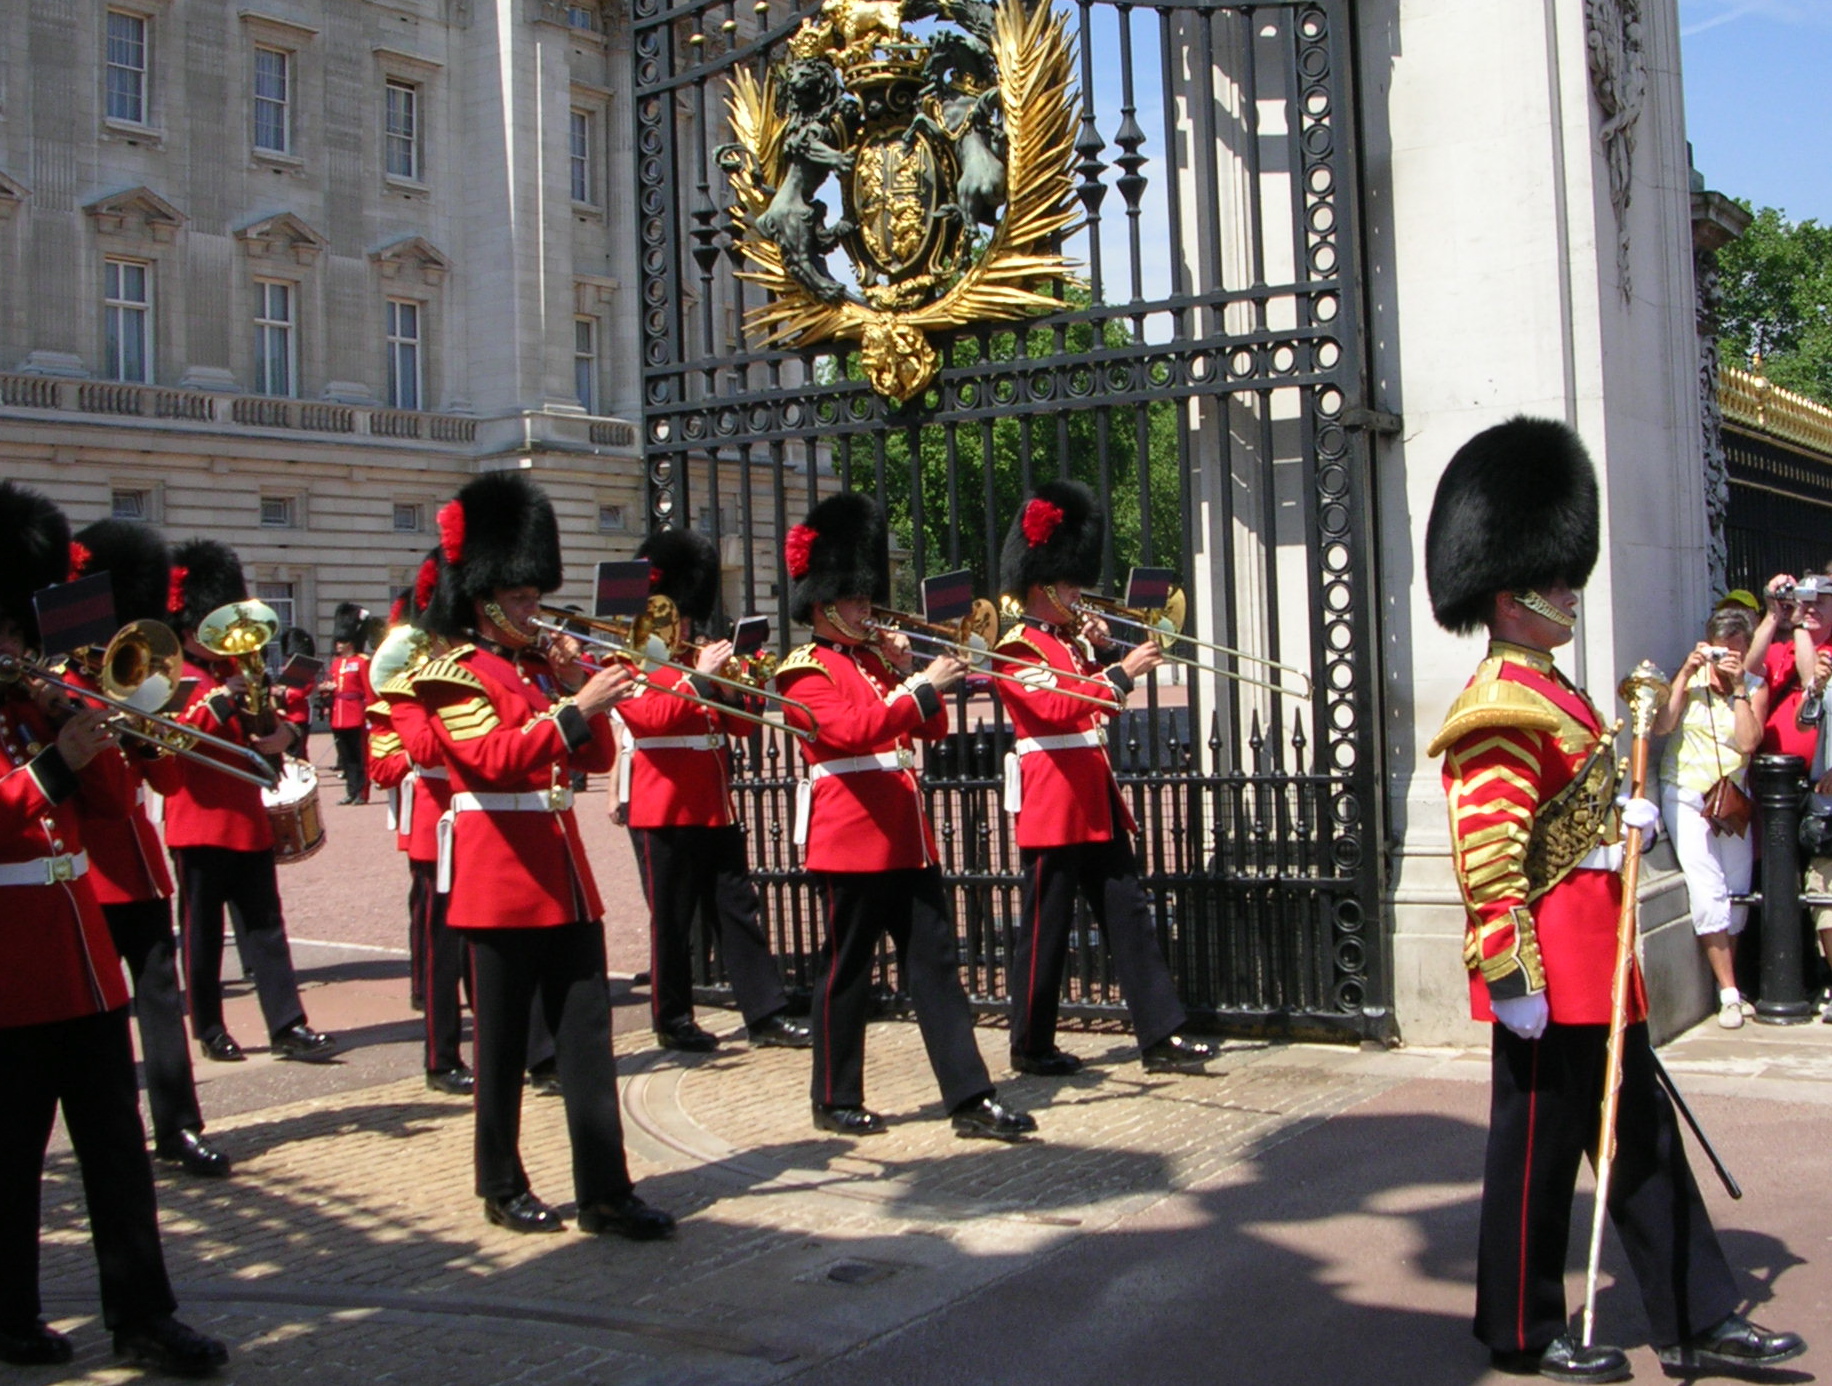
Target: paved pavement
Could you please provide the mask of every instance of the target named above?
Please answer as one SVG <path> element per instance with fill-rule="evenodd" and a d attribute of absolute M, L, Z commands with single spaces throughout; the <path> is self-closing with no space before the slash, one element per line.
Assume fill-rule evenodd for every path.
<path fill-rule="evenodd" d="M 212 1133 L 239 1162 L 234 1179 L 213 1183 L 160 1174 L 165 1247 L 187 1320 L 232 1343 L 231 1382 L 978 1383 L 983 1382 L 1498 1383 L 1467 1330 L 1487 1084 L 1485 1055 L 1235 1043 L 1212 1078 L 1144 1076 L 1124 1034 L 1089 1030 L 1064 1037 L 1090 1064 L 1075 1080 L 1005 1079 L 1003 1092 L 1038 1114 L 1042 1139 L 1013 1148 L 951 1138 L 911 1024 L 872 1027 L 869 1099 L 893 1119 L 888 1135 L 856 1144 L 814 1133 L 807 1119 L 805 1054 L 747 1050 L 731 1013 L 702 1013 L 730 1041 L 714 1056 L 676 1056 L 649 1047 L 643 992 L 617 982 L 627 1144 L 642 1193 L 683 1218 L 672 1243 L 640 1245 L 579 1235 L 522 1238 L 485 1225 L 471 1191 L 469 1106 L 424 1091 L 399 946 L 405 871 L 381 843 L 380 808 L 331 808 L 332 846 L 283 880 L 297 953 L 313 1018 L 351 1043 L 343 1062 L 324 1068 L 277 1064 L 260 1052 L 252 997 L 238 993 L 229 1012 L 254 1057 L 199 1071 Z M 1757 1319 L 1818 1334 L 1814 1352 L 1772 1380 L 1812 1381 L 1832 1360 L 1832 1025 L 1692 1032 L 1664 1053 L 1748 1194 L 1735 1204 L 1712 1182 L 1707 1198 Z M 46 1170 L 43 1275 L 49 1315 L 80 1347 L 74 1367 L 12 1372 L 18 1382 L 121 1381 L 100 1328 L 79 1178 L 60 1140 Z M 627 848 L 589 799 L 585 818 L 607 887 L 612 965 L 625 974 L 646 962 Z M 527 1099 L 523 1152 L 537 1192 L 570 1210 L 570 1163 L 560 1102 Z M 1639 1378 L 1658 1376 L 1641 1313 L 1612 1241 L 1599 1311 L 1605 1335 L 1628 1346 Z M 1006 1035 L 985 1025 L 978 1037 L 996 1076 Z"/>

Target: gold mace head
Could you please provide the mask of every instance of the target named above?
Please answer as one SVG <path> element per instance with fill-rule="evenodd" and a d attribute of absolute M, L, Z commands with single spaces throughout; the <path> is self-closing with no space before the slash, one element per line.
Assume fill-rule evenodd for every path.
<path fill-rule="evenodd" d="M 1666 676 L 1659 667 L 1649 660 L 1643 660 L 1619 683 L 1618 694 L 1629 707 L 1632 734 L 1638 737 L 1649 733 L 1661 703 L 1665 701 L 1669 692 L 1669 683 Z"/>

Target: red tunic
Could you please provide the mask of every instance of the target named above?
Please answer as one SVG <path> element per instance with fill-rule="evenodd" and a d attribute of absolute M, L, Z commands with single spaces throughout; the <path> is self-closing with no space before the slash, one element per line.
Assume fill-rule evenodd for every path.
<path fill-rule="evenodd" d="M 454 928 L 545 928 L 602 916 L 602 907 L 570 804 L 569 778 L 573 769 L 603 773 L 614 763 L 614 734 L 607 716 L 584 717 L 569 703 L 557 704 L 539 684 L 551 678 L 544 659 L 526 652 L 512 659 L 472 646 L 463 646 L 423 666 L 413 677 L 414 694 L 427 706 L 451 780 L 451 895 L 447 922 Z M 546 796 L 559 810 L 468 808 L 461 796 Z"/>
<path fill-rule="evenodd" d="M 282 719 L 303 729 L 308 729 L 311 717 L 310 703 L 312 694 L 310 689 L 281 684 L 277 684 L 273 690 L 275 705 Z"/>
<path fill-rule="evenodd" d="M 1010 631 L 997 647 L 994 670 L 1022 679 L 1022 683 L 1001 683 L 1003 700 L 1018 741 L 1094 733 L 1103 727 L 1110 714 L 1060 689 L 1110 700 L 1117 712 L 1126 693 L 1104 673 L 1083 640 L 1064 640 L 1056 631 L 1026 622 Z M 1116 832 L 1110 806 L 1120 801 L 1123 832 L 1134 832 L 1135 824 L 1119 793 L 1105 744 L 1030 750 L 1019 757 L 1021 799 L 1016 822 L 1016 841 L 1020 848 L 1041 848 L 1111 840 Z M 1012 664 L 1011 660 L 1048 663 L 1054 674 Z"/>
<path fill-rule="evenodd" d="M 638 829 L 680 826 L 723 827 L 735 822 L 730 794 L 727 734 L 743 735 L 750 727 L 741 719 L 713 711 L 662 691 L 651 691 L 618 704 L 617 715 L 628 729 L 628 739 L 620 748 L 628 755 L 620 774 L 628 773 L 627 826 Z M 658 670 L 647 677 L 656 687 L 691 689 L 689 675 L 673 670 Z M 645 746 L 653 740 L 701 742 L 694 746 Z"/>
<path fill-rule="evenodd" d="M 368 724 L 365 753 L 367 777 L 371 785 L 388 793 L 392 826 L 396 833 L 396 850 L 405 852 L 408 846 L 406 827 L 412 816 L 402 811 L 403 796 L 411 797 L 414 789 L 410 777 L 412 766 L 398 735 L 393 729 L 391 707 L 385 699 L 371 704 L 366 710 Z"/>
<path fill-rule="evenodd" d="M 75 876 L 73 859 L 84 850 L 82 812 L 120 813 L 105 775 L 73 774 L 51 743 L 55 740 L 45 716 L 28 699 L 15 695 L 0 699 L 0 865 L 23 866 L 49 858 L 65 859 L 71 878 L 0 887 L 0 1029 L 44 1024 L 111 1011 L 127 1004 L 129 997 L 123 971 L 93 889 L 92 872 Z"/>
<path fill-rule="evenodd" d="M 86 792 L 76 801 L 83 818 L 83 836 L 90 860 L 90 880 L 98 902 L 104 906 L 170 897 L 174 893 L 163 846 L 145 808 L 146 785 L 167 796 L 182 782 L 183 772 L 178 758 L 168 755 L 149 756 L 136 749 L 145 744 L 127 738 L 121 750 L 110 749 L 97 756 L 84 771 L 85 782 L 107 781 L 107 796 Z M 96 682 L 78 671 L 65 676 L 89 688 Z"/>
<path fill-rule="evenodd" d="M 329 721 L 332 730 L 352 730 L 365 726 L 365 709 L 372 697 L 368 677 L 369 659 L 363 655 L 335 656 L 328 672 L 333 685 Z"/>
<path fill-rule="evenodd" d="M 187 763 L 168 796 L 165 808 L 165 837 L 168 848 L 219 847 L 243 851 L 271 850 L 275 839 L 259 786 L 246 780 Z M 245 745 L 250 744 L 235 702 L 211 669 L 186 661 L 183 677 L 197 679 L 196 687 L 180 719 L 213 736 Z"/>
<path fill-rule="evenodd" d="M 816 717 L 817 739 L 800 743 L 802 757 L 810 767 L 872 755 L 901 754 L 906 766 L 815 777 L 804 860 L 807 869 L 834 872 L 860 872 L 919 868 L 933 863 L 939 854 L 923 808 L 914 762 L 914 739 L 939 740 L 948 733 L 947 706 L 931 691 L 925 695 L 938 710 L 926 715 L 922 701 L 874 649 L 813 644 L 794 651 L 778 669 L 777 685 L 784 694 L 806 704 Z M 793 709 L 784 710 L 790 721 L 806 727 L 807 718 Z"/>
<path fill-rule="evenodd" d="M 432 862 L 438 858 L 437 829 L 441 817 L 451 805 L 452 787 L 433 717 L 415 696 L 399 697 L 384 693 L 391 701 L 391 719 L 410 762 L 411 808 L 403 807 L 408 814 L 410 830 L 405 848 L 411 861 Z"/>

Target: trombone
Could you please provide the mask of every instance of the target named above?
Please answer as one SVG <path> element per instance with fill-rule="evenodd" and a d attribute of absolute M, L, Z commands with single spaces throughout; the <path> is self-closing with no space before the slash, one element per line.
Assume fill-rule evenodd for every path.
<path fill-rule="evenodd" d="M 976 598 L 968 615 L 956 623 L 931 621 L 892 609 L 873 606 L 865 623 L 866 632 L 881 635 L 901 631 L 914 642 L 961 659 L 971 670 L 993 679 L 1030 688 L 1038 687 L 1032 678 L 991 668 L 988 633 L 997 634 L 998 610 L 985 598 Z M 1115 713 L 1121 710 L 1121 700 L 1057 686 L 1049 691 Z M 1028 670 L 1056 671 L 1044 662 L 1000 656 L 1002 662 Z"/>
<path fill-rule="evenodd" d="M 269 764 L 253 749 L 206 733 L 162 714 L 179 692 L 183 649 L 171 628 L 152 620 L 130 622 L 112 637 L 96 662 L 100 691 L 67 680 L 44 662 L 0 654 L 0 683 L 15 682 L 28 677 L 113 711 L 105 723 L 112 730 L 194 763 L 272 790 L 278 781 Z M 243 768 L 202 752 L 200 746 L 238 760 L 253 768 Z"/>
<path fill-rule="evenodd" d="M 787 732 L 808 742 L 818 735 L 818 723 L 811 707 L 777 692 L 724 674 L 709 674 L 667 658 L 661 639 L 653 633 L 655 622 L 647 615 L 626 620 L 599 618 L 544 604 L 539 608 L 542 614 L 527 623 L 547 636 L 566 636 L 633 664 L 641 686 L 763 727 Z M 688 691 L 656 684 L 647 677 L 649 667 L 674 670 L 727 689 L 793 709 L 807 719 L 808 729 L 742 707 L 699 697 Z M 657 649 L 646 648 L 652 640 Z"/>
<path fill-rule="evenodd" d="M 1084 593 L 1074 609 L 1085 618 L 1099 618 L 1111 624 L 1135 629 L 1162 647 L 1165 660 L 1305 701 L 1313 698 L 1314 686 L 1309 674 L 1294 666 L 1228 646 L 1181 633 L 1185 608 L 1185 596 L 1179 587 L 1171 589 L 1165 608 L 1143 609 L 1126 607 L 1115 599 Z M 1252 677 L 1241 672 L 1170 653 L 1170 647 L 1181 640 L 1237 660 L 1244 660 L 1294 676 L 1302 682 L 1301 691 L 1279 682 Z"/>

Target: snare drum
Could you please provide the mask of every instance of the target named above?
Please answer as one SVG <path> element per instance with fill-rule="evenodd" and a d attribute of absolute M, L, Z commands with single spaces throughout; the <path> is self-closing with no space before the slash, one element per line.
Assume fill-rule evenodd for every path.
<path fill-rule="evenodd" d="M 301 861 L 313 855 L 324 845 L 326 833 L 319 804 L 317 777 L 314 766 L 301 759 L 289 758 L 284 761 L 277 787 L 262 794 L 275 839 L 276 863 L 283 864 Z"/>

